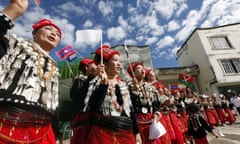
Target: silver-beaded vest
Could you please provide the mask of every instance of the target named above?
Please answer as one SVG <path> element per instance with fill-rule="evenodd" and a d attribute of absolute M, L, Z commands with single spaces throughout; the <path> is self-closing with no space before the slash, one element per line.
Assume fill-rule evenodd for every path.
<path fill-rule="evenodd" d="M 57 109 L 58 103 L 59 71 L 54 60 L 37 44 L 31 41 L 27 41 L 21 38 L 18 38 L 14 35 L 10 35 L 3 37 L 9 40 L 9 47 L 6 53 L 0 60 L 0 90 L 6 92 L 6 97 L 5 95 L 0 95 L 0 102 L 3 101 L 16 103 L 28 105 L 41 107 L 48 111 L 53 111 Z M 20 98 L 11 98 L 12 95 L 19 97 Z M 10 96 L 7 96 L 10 92 Z"/>

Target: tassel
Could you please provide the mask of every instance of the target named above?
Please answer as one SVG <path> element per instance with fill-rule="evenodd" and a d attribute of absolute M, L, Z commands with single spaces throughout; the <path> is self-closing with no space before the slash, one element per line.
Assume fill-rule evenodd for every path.
<path fill-rule="evenodd" d="M 45 90 L 42 95 L 41 98 L 43 104 L 47 104 L 49 100 L 50 94 L 49 92 Z"/>
<path fill-rule="evenodd" d="M 123 97 L 121 93 L 121 89 L 120 89 L 119 85 L 116 84 L 115 87 L 115 93 L 117 97 L 117 101 L 120 106 L 124 105 L 123 104 Z"/>

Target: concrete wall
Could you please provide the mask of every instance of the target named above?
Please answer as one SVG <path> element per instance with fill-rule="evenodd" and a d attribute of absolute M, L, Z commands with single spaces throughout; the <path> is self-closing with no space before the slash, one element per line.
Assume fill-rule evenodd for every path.
<path fill-rule="evenodd" d="M 230 74 L 226 74 L 221 64 L 220 59 L 240 58 L 240 24 L 236 24 L 234 25 L 229 25 L 213 28 L 200 29 L 196 29 L 178 52 L 177 54 L 178 60 L 181 66 L 184 66 L 196 64 L 199 66 L 200 72 L 196 79 L 197 81 L 197 85 L 201 93 L 204 93 L 210 95 L 213 93 L 218 93 L 222 87 L 228 86 L 229 88 L 234 87 L 240 84 L 240 73 Z M 214 49 L 210 39 L 214 36 L 226 36 L 229 41 L 232 47 L 231 49 Z"/>

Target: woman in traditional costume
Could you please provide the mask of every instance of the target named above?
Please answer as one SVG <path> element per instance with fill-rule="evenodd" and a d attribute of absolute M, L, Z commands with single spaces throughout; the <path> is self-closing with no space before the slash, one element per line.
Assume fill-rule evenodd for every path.
<path fill-rule="evenodd" d="M 225 114 L 227 121 L 228 121 L 230 125 L 234 123 L 236 121 L 236 117 L 235 116 L 230 108 L 230 104 L 229 100 L 227 100 L 226 96 L 222 94 L 220 94 L 221 101 L 222 107 L 223 108 L 226 115 Z"/>
<path fill-rule="evenodd" d="M 79 65 L 79 69 L 82 73 L 82 74 L 73 78 L 72 83 L 70 90 L 70 96 L 72 100 L 73 110 L 73 117 L 71 121 L 72 124 L 73 134 L 71 138 L 71 144 L 78 144 L 82 143 L 86 144 L 88 135 L 91 128 L 91 124 L 85 123 L 81 123 L 86 119 L 91 119 L 91 115 L 93 118 L 93 114 L 86 112 L 86 107 L 85 107 L 93 91 L 93 86 L 99 83 L 100 83 L 100 79 L 96 76 L 97 74 L 97 67 L 93 59 L 88 58 L 86 57 L 81 60 Z"/>
<path fill-rule="evenodd" d="M 227 119 L 226 120 L 226 115 L 224 110 L 222 106 L 221 99 L 214 93 L 212 96 L 213 103 L 214 109 L 215 109 L 220 122 L 220 125 L 224 125 L 225 124 Z"/>
<path fill-rule="evenodd" d="M 160 106 L 161 104 L 161 98 L 159 97 L 163 96 L 164 98 L 163 93 L 163 88 L 165 88 L 164 84 L 160 81 L 157 81 L 154 73 L 152 69 L 147 68 L 145 71 L 146 75 L 145 78 L 146 82 L 148 82 L 154 86 L 157 90 L 158 91 L 158 95 L 160 102 Z M 160 111 L 159 111 L 161 115 L 160 119 L 159 120 L 162 124 L 164 127 L 166 131 L 166 133 L 160 137 L 158 138 L 161 140 L 162 144 L 171 144 L 170 128 L 168 126 L 167 120 L 165 120 L 166 117 L 164 113 L 162 113 L 163 108 L 161 105 Z M 174 129 L 171 126 L 172 130 Z M 170 120 L 169 118 L 169 122 L 170 124 Z"/>
<path fill-rule="evenodd" d="M 134 109 L 134 112 L 139 126 L 139 130 L 141 134 L 142 140 L 144 144 L 161 144 L 161 140 L 157 137 L 158 138 L 150 139 L 149 136 L 149 128 L 153 121 L 153 119 L 159 119 L 160 115 L 159 111 L 160 107 L 160 102 L 158 99 L 158 93 L 155 87 L 150 83 L 145 81 L 145 69 L 143 64 L 139 62 L 135 62 L 135 63 L 130 64 L 128 68 L 128 73 L 132 78 L 132 82 L 131 80 L 128 84 L 131 97 Z"/>
<path fill-rule="evenodd" d="M 52 126 L 52 122 L 58 105 L 59 72 L 55 61 L 49 56 L 49 52 L 59 44 L 62 36 L 60 28 L 48 19 L 43 19 L 35 23 L 32 27 L 33 41 L 23 39 L 14 35 L 6 35 L 7 31 L 13 27 L 13 21 L 24 13 L 28 7 L 28 0 L 11 0 L 8 6 L 4 8 L 0 14 L 0 21 L 1 25 L 0 30 L 0 106 L 0 144 L 12 143 L 21 144 L 19 143 L 50 144 L 55 144 L 56 140 Z"/>
<path fill-rule="evenodd" d="M 120 76 L 119 76 L 121 68 L 120 59 L 120 54 L 118 51 L 112 50 L 108 45 L 104 45 L 96 50 L 94 59 L 97 65 L 97 76 L 100 80 L 100 82 L 92 87 L 93 91 L 91 96 L 89 97 L 89 101 L 85 104 L 86 112 L 90 112 L 94 114 L 93 118 L 83 121 L 91 124 L 91 128 L 87 138 L 87 144 L 125 144 L 123 143 L 133 144 L 137 143 L 142 144 L 141 139 L 135 117 L 133 114 L 131 100 L 126 83 L 126 82 L 122 80 Z"/>
<path fill-rule="evenodd" d="M 199 112 L 200 110 L 200 109 L 197 104 L 193 103 L 189 103 L 186 108 L 188 115 L 188 131 L 189 135 L 193 138 L 195 144 L 209 144 L 208 140 L 207 139 L 207 131 L 217 138 L 218 136 L 208 124 Z"/>

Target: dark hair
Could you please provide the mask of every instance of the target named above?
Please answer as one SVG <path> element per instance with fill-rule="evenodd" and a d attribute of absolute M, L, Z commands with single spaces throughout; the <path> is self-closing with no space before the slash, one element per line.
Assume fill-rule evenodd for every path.
<path fill-rule="evenodd" d="M 94 60 L 97 65 L 101 63 L 101 55 L 96 55 L 95 53 Z M 105 59 L 104 60 L 104 56 L 103 59 L 103 63 L 105 63 L 109 61 Z"/>
<path fill-rule="evenodd" d="M 195 103 L 191 103 L 187 105 L 186 108 L 187 113 L 190 114 L 198 113 L 200 111 L 200 107 L 196 104 Z"/>

